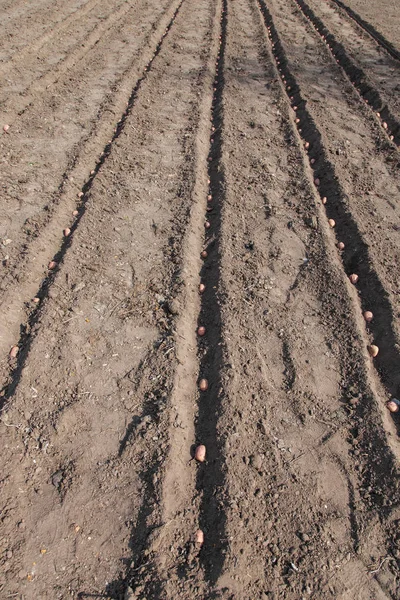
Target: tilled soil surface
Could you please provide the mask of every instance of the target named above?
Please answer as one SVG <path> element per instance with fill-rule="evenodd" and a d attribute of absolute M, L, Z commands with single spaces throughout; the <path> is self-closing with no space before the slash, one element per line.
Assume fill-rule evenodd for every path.
<path fill-rule="evenodd" d="M 371 32 L 376 33 L 383 38 L 383 42 L 389 42 L 400 53 L 400 39 L 398 33 L 398 5 L 396 0 L 382 0 L 374 3 L 367 0 L 330 0 L 332 2 L 339 3 L 342 8 L 350 13 L 351 17 L 356 19 Z"/>
<path fill-rule="evenodd" d="M 1 457 L 0 598 L 38 599 L 97 598 L 120 600 L 219 598 L 233 600 L 277 599 L 395 600 L 400 597 L 399 411 L 389 412 L 387 402 L 400 397 L 400 103 L 400 66 L 390 28 L 383 29 L 384 0 L 362 12 L 358 1 L 345 2 L 361 16 L 358 21 L 339 2 L 310 0 L 117 0 L 64 2 L 2 2 L 0 69 L 1 158 L 0 409 Z M 400 15 L 391 16 L 391 27 L 399 29 Z M 204 444 L 205 461 L 194 451 Z"/>

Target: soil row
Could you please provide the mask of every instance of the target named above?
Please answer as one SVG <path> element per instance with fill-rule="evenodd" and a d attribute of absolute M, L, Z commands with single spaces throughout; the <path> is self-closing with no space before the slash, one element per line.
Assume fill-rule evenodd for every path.
<path fill-rule="evenodd" d="M 67 4 L 60 1 L 51 2 L 47 0 L 36 0 L 28 5 L 23 1 L 13 2 L 8 6 L 2 7 L 4 34 L 1 49 L 1 74 L 5 73 L 13 59 L 20 56 L 28 57 L 39 50 L 41 46 L 58 33 L 62 33 L 65 27 L 71 24 L 73 20 L 78 20 L 85 15 L 98 4 L 98 0 L 75 0 Z"/>
<path fill-rule="evenodd" d="M 85 208 L 63 251 L 53 279 L 32 326 L 28 346 L 23 350 L 19 370 L 1 423 L 4 448 L 2 471 L 5 483 L 0 494 L 3 511 L 3 540 L 9 549 L 2 577 L 2 594 L 23 593 L 26 598 L 62 598 L 68 589 L 72 595 L 108 594 L 114 598 L 124 594 L 129 581 L 139 574 L 148 539 L 159 517 L 162 471 L 172 426 L 171 388 L 177 363 L 174 319 L 179 311 L 174 299 L 182 288 L 182 243 L 191 212 L 194 160 L 194 149 L 210 44 L 210 30 L 215 16 L 213 3 L 185 1 L 176 13 L 141 83 L 132 94 L 127 111 L 117 129 L 114 140 L 92 180 L 84 189 Z M 159 582 L 154 581 L 154 597 L 160 597 Z"/>
<path fill-rule="evenodd" d="M 129 12 L 133 9 L 126 1 L 118 3 L 113 1 L 103 6 L 104 14 L 100 15 L 96 4 L 87 15 L 81 15 L 76 23 L 71 17 L 68 27 L 64 26 L 62 32 L 52 30 L 48 40 L 37 49 L 28 48 L 24 54 L 15 56 L 12 61 L 3 66 L 3 75 L 9 84 L 2 87 L 0 101 L 1 110 L 0 120 L 12 127 L 16 120 L 29 108 L 34 104 L 43 93 L 59 81 L 66 72 L 75 69 L 105 34 L 109 34 L 109 29 L 114 30 L 121 27 L 123 17 L 129 18 Z"/>
<path fill-rule="evenodd" d="M 271 8 L 282 11 L 282 17 L 276 19 L 276 45 L 277 63 L 296 114 L 296 125 L 307 147 L 311 167 L 321 198 L 325 198 L 327 215 L 335 224 L 334 230 L 338 241 L 344 243 L 342 258 L 347 275 L 358 275 L 357 286 L 363 311 L 371 310 L 376 317 L 370 327 L 371 339 L 381 350 L 374 363 L 389 393 L 395 396 L 399 393 L 398 371 L 396 367 L 399 332 L 395 316 L 398 312 L 397 283 L 393 280 L 394 266 L 389 257 L 397 258 L 399 254 L 397 229 L 398 213 L 397 197 L 399 189 L 397 152 L 373 134 L 374 124 L 369 112 L 346 86 L 345 79 L 331 68 L 331 58 L 314 34 L 304 41 L 310 33 L 309 27 L 297 11 L 291 12 L 287 1 L 271 1 Z M 299 68 L 296 57 L 300 51 L 308 56 L 308 69 Z M 316 69 L 320 75 L 315 84 Z"/>
<path fill-rule="evenodd" d="M 338 15 L 329 5 L 325 5 L 324 18 L 328 17 L 330 29 L 332 25 L 332 19 L 337 20 L 337 24 L 333 23 L 335 35 L 326 26 L 322 20 L 308 4 L 302 0 L 298 0 L 296 3 L 313 25 L 327 45 L 337 63 L 341 65 L 351 82 L 364 100 L 375 113 L 390 140 L 399 146 L 400 138 L 399 106 L 397 91 L 398 84 L 396 75 L 400 73 L 399 64 L 389 57 L 366 36 L 361 36 L 357 27 L 349 27 L 349 22 L 344 19 L 337 19 Z M 349 40 L 346 44 L 336 38 L 338 34 L 344 40 Z M 352 50 L 350 55 L 345 48 L 347 44 Z M 355 62 L 352 55 L 357 57 Z"/>
<path fill-rule="evenodd" d="M 4 365 L 0 428 L 2 439 L 0 506 L 2 514 L 0 596 L 38 599 L 102 597 L 117 600 L 218 598 L 224 600 L 321 598 L 325 599 L 384 600 L 399 598 L 399 419 L 386 411 L 386 400 L 400 392 L 397 265 L 399 257 L 398 152 L 318 34 L 292 0 L 184 0 L 154 5 L 144 0 L 135 8 L 137 19 L 130 23 L 123 3 L 92 31 L 94 37 L 83 54 L 71 44 L 55 92 L 41 89 L 19 118 L 18 131 L 1 137 L 9 152 L 10 180 L 19 181 L 20 213 L 7 212 L 19 245 L 6 261 L 2 286 L 3 354 L 15 343 L 19 353 Z M 71 111 L 68 137 L 53 156 L 47 142 L 57 136 L 61 108 Z M 26 177 L 27 139 L 47 158 L 31 177 Z M 89 76 L 79 89 L 79 72 L 69 81 L 75 59 Z M 53 124 L 42 139 L 34 129 L 41 116 Z M 206 461 L 193 460 L 197 445 L 205 445 Z M 48 195 L 43 199 L 31 188 L 40 184 Z M 380 349 L 374 360 L 367 352 L 372 343 Z M 366 310 L 374 312 L 372 322 L 362 318 Z M 80 118 L 87 133 L 75 131 Z"/>
<path fill-rule="evenodd" d="M 362 12 L 378 24 L 376 28 L 348 4 L 352 4 L 355 8 L 359 4 L 359 0 L 347 0 L 347 4 L 337 0 L 332 0 L 333 3 L 348 14 L 356 23 L 366 31 L 388 52 L 396 59 L 400 61 L 400 53 L 396 47 L 396 24 L 391 15 L 392 11 L 395 11 L 395 6 L 385 0 L 383 8 L 378 7 L 369 9 L 368 4 L 362 5 Z M 385 31 L 386 37 L 378 30 Z M 386 38 L 388 37 L 392 40 L 390 41 Z M 392 14 L 395 16 L 395 12 Z"/>
<path fill-rule="evenodd" d="M 125 47 L 115 58 L 120 60 L 119 69 L 115 66 L 109 35 L 118 49 L 120 42 L 113 27 L 93 49 L 93 69 L 89 68 L 87 60 L 81 64 L 85 77 L 70 80 L 68 76 L 59 82 L 58 94 L 54 90 L 38 96 L 37 101 L 21 118 L 19 133 L 13 131 L 2 139 L 8 157 L 4 165 L 4 189 L 2 230 L 3 242 L 1 248 L 3 267 L 0 298 L 3 314 L 0 343 L 3 370 L 7 369 L 5 358 L 11 346 L 17 344 L 21 328 L 30 320 L 35 309 L 32 299 L 36 297 L 42 298 L 41 289 L 48 286 L 48 264 L 55 260 L 68 242 L 63 236 L 64 229 L 73 229 L 76 223 L 73 211 L 81 213 L 85 203 L 85 192 L 95 176 L 118 132 L 117 127 L 130 105 L 132 92 L 143 76 L 173 15 L 180 3 L 176 0 L 158 5 L 157 10 L 148 3 L 135 9 L 141 21 L 124 24 L 120 36 L 130 36 L 132 47 Z M 43 137 L 37 135 L 36 123 L 47 113 L 54 126 L 48 126 Z M 61 137 L 57 134 L 60 128 L 63 132 Z M 57 139 L 57 151 L 53 148 Z"/>
<path fill-rule="evenodd" d="M 365 359 L 363 327 L 358 328 L 350 292 L 322 208 L 311 185 L 312 174 L 300 146 L 285 97 L 278 81 L 255 2 L 243 2 L 229 7 L 224 100 L 223 161 L 226 185 L 221 230 L 222 341 L 227 350 L 221 375 L 224 400 L 216 427 L 226 485 L 218 490 L 216 501 L 225 509 L 227 547 L 217 589 L 237 597 L 275 597 L 298 598 L 304 595 L 337 598 L 351 588 L 353 576 L 361 589 L 359 597 L 386 597 L 378 585 L 371 584 L 365 568 L 372 554 L 382 551 L 377 540 L 386 536 L 364 531 L 372 513 L 379 514 L 379 502 L 368 504 L 368 484 L 359 474 L 371 470 L 357 463 L 362 452 L 354 454 L 354 440 L 375 440 L 380 449 L 375 456 L 374 478 L 380 479 L 385 456 L 390 462 L 389 473 L 393 479 L 396 467 L 385 437 L 381 435 L 381 418 L 377 397 L 367 384 L 369 364 Z M 396 483 L 392 478 L 388 501 L 396 494 Z"/>

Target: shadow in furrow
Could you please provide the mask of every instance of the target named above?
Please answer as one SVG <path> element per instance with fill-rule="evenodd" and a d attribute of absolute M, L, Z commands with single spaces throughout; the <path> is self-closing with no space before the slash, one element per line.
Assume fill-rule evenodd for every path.
<path fill-rule="evenodd" d="M 359 527 L 357 521 L 357 504 L 355 496 L 355 491 L 354 486 L 352 482 L 345 466 L 341 460 L 336 456 L 336 463 L 341 471 L 346 480 L 348 492 L 348 502 L 349 514 L 350 530 L 353 546 L 354 552 L 357 553 L 359 552 L 360 541 L 359 536 Z"/>
<path fill-rule="evenodd" d="M 288 341 L 284 339 L 282 347 L 282 357 L 285 367 L 283 374 L 286 390 L 291 391 L 295 383 L 296 377 L 296 370 Z"/>
<path fill-rule="evenodd" d="M 197 441 L 207 447 L 207 461 L 198 467 L 196 487 L 201 495 L 199 526 L 205 533 L 205 542 L 200 553 L 200 560 L 204 570 L 206 579 L 212 584 L 216 582 L 222 570 L 227 545 L 225 532 L 226 518 L 222 502 L 221 492 L 225 487 L 224 465 L 221 456 L 221 441 L 218 437 L 218 419 L 225 399 L 221 379 L 221 372 L 224 362 L 224 351 L 221 332 L 220 261 L 221 209 L 225 195 L 225 182 L 222 161 L 222 147 L 224 67 L 227 21 L 227 0 L 222 2 L 221 29 L 221 42 L 216 67 L 216 75 L 212 105 L 212 128 L 210 149 L 208 158 L 209 188 L 210 199 L 208 203 L 207 220 L 210 224 L 206 234 L 205 248 L 207 252 L 201 272 L 201 280 L 206 286 L 202 299 L 198 325 L 204 325 L 207 333 L 199 342 L 200 379 L 205 378 L 208 382 L 208 389 L 200 392 L 197 423 L 195 428 Z"/>

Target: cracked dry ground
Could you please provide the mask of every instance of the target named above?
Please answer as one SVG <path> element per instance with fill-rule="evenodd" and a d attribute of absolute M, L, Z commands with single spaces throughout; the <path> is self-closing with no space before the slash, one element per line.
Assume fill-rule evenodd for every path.
<path fill-rule="evenodd" d="M 0 166 L 0 356 L 1 374 L 0 599 L 28 600 L 88 599 L 131 600 L 221 599 L 230 600 L 397 600 L 400 596 L 400 498 L 399 493 L 400 413 L 388 410 L 400 395 L 400 48 L 396 39 L 400 17 L 390 0 L 370 4 L 363 0 L 150 0 L 0 1 L 2 13 L 0 56 L 1 161 Z M 197 461 L 193 456 L 197 446 L 205 445 L 206 461 Z"/>

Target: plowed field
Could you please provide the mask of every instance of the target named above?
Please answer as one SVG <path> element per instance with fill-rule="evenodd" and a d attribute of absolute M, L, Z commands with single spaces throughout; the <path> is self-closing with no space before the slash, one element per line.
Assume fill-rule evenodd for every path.
<path fill-rule="evenodd" d="M 0 50 L 0 275 L 0 598 L 26 600 L 103 599 L 114 600 L 398 600 L 400 596 L 400 63 L 400 14 L 393 0 L 163 0 L 1 1 Z"/>

